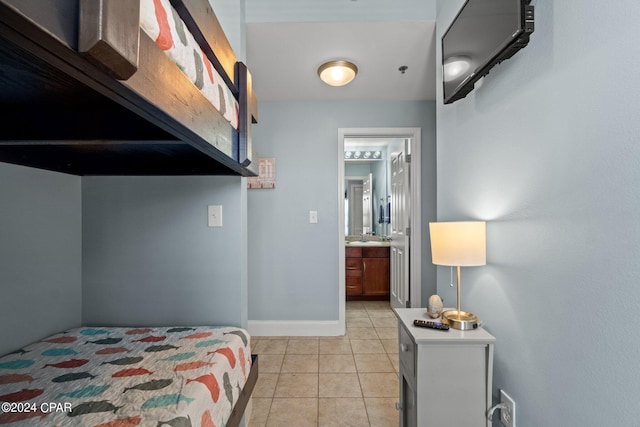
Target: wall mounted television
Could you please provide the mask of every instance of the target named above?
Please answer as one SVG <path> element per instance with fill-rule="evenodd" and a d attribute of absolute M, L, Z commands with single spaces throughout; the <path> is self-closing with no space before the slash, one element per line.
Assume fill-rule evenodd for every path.
<path fill-rule="evenodd" d="M 475 83 L 487 74 L 497 64 L 509 58 L 528 44 L 530 35 L 534 30 L 534 9 L 529 0 L 466 0 L 460 11 L 442 37 L 443 95 L 444 104 L 449 104 L 464 97 L 473 90 Z"/>

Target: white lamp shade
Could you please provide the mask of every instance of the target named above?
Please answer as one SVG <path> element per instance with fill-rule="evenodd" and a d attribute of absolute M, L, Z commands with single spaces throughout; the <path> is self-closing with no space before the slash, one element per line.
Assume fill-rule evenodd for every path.
<path fill-rule="evenodd" d="M 432 258 L 432 264 L 450 266 L 480 266 L 486 264 L 486 222 L 482 221 L 464 221 L 462 222 L 437 222 L 429 224 L 431 242 Z"/>

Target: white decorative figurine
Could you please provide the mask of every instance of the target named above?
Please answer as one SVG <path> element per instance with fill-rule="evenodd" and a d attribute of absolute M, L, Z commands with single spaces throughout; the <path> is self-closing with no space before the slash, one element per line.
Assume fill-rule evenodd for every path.
<path fill-rule="evenodd" d="M 437 318 L 441 315 L 443 308 L 443 303 L 441 299 L 438 295 L 433 295 L 429 297 L 427 304 L 427 314 L 432 318 Z"/>

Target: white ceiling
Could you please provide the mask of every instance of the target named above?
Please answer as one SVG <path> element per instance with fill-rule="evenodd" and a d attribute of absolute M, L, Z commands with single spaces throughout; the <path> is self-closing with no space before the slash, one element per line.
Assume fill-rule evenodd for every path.
<path fill-rule="evenodd" d="M 328 22 L 309 22 L 309 9 L 303 18 L 306 22 L 275 22 L 274 12 L 272 8 L 267 22 L 247 22 L 246 51 L 247 64 L 252 74 L 254 91 L 260 101 L 414 101 L 435 99 L 435 20 L 398 20 L 390 14 L 390 21 L 381 21 L 378 14 L 374 21 Z M 359 70 L 357 78 L 348 85 L 340 88 L 329 86 L 320 81 L 317 75 L 317 69 L 322 63 L 335 59 L 346 59 L 356 64 Z M 318 10 L 313 13 L 326 19 L 326 12 Z M 401 74 L 398 68 L 403 65 L 408 67 L 406 74 Z M 345 3 L 359 3 L 359 7 L 365 6 L 365 2 L 349 0 Z M 247 2 L 247 16 L 256 16 L 250 13 L 251 2 Z M 288 14 L 283 19 L 297 19 Z"/>

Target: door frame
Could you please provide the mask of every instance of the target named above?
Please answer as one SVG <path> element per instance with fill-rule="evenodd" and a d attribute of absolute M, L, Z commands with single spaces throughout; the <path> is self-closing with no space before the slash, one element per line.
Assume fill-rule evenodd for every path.
<path fill-rule="evenodd" d="M 411 138 L 410 151 L 411 158 L 410 177 L 410 198 L 411 202 L 410 211 L 411 224 L 410 253 L 410 301 L 412 307 L 421 307 L 421 228 L 421 129 L 414 127 L 400 128 L 338 128 L 338 189 L 337 193 L 339 210 L 338 221 L 338 246 L 339 290 L 338 295 L 339 317 L 339 327 L 344 335 L 346 328 L 345 246 L 344 242 L 345 238 L 344 203 L 344 184 L 345 176 L 344 153 L 344 138 Z"/>

